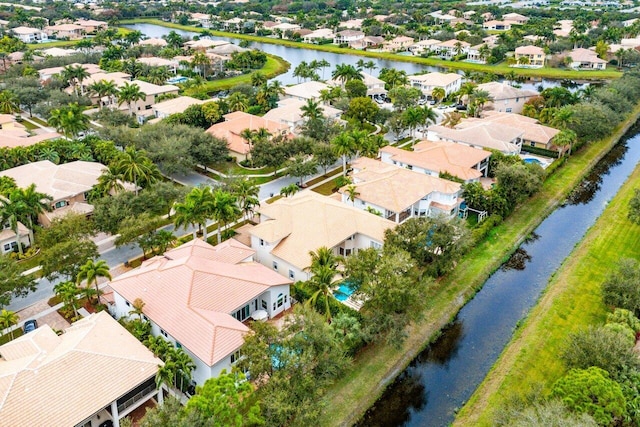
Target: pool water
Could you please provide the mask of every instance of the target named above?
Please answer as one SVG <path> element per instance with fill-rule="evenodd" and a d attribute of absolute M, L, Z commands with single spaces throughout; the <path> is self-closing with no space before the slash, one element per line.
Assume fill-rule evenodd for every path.
<path fill-rule="evenodd" d="M 334 293 L 335 298 L 339 301 L 344 301 L 348 299 L 353 293 L 355 289 L 353 288 L 349 282 L 343 282 Z"/>
<path fill-rule="evenodd" d="M 524 162 L 530 164 L 535 164 L 542 165 L 542 162 L 540 160 L 533 158 L 526 158 L 525 157 Z"/>
<path fill-rule="evenodd" d="M 167 80 L 167 83 L 172 84 L 181 83 L 185 83 L 188 79 L 188 78 L 181 76 L 177 76 Z"/>

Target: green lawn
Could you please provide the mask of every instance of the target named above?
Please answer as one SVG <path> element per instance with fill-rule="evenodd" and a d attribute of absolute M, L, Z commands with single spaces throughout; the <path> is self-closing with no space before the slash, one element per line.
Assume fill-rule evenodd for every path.
<path fill-rule="evenodd" d="M 394 377 L 403 370 L 422 349 L 439 335 L 439 331 L 453 319 L 464 303 L 470 299 L 486 280 L 535 228 L 568 194 L 635 121 L 640 114 L 640 107 L 636 107 L 626 123 L 619 125 L 612 138 L 588 146 L 578 153 L 572 156 L 571 161 L 546 180 L 542 190 L 522 205 L 502 224 L 494 229 L 486 239 L 475 246 L 464 258 L 450 275 L 437 283 L 426 297 L 429 302 L 423 321 L 409 328 L 409 337 L 400 349 L 382 345 L 374 345 L 360 353 L 345 376 L 329 390 L 325 399 L 325 410 L 321 421 L 322 426 L 352 425 L 375 401 Z"/>
<path fill-rule="evenodd" d="M 58 40 L 54 41 L 45 43 L 34 43 L 26 45 L 31 49 L 36 50 L 41 50 L 50 48 L 55 47 L 68 47 L 73 46 L 78 43 L 79 40 Z M 125 35 L 133 30 L 121 27 L 117 29 L 120 35 Z"/>
<path fill-rule="evenodd" d="M 326 196 L 332 195 L 334 192 L 335 186 L 335 182 L 332 180 L 312 189 L 312 191 L 313 191 Z"/>
<path fill-rule="evenodd" d="M 447 61 L 435 58 L 426 58 L 401 55 L 390 53 L 372 52 L 339 47 L 334 45 L 317 45 L 300 42 L 251 35 L 208 30 L 212 35 L 265 43 L 282 45 L 292 47 L 323 51 L 332 53 L 357 55 L 367 57 L 417 63 L 427 65 L 462 70 L 503 74 L 513 71 L 519 75 L 529 77 L 538 77 L 564 79 L 608 79 L 621 77 L 622 73 L 616 70 L 594 71 L 580 71 L 551 68 L 530 69 L 512 68 L 505 64 L 491 65 Z M 140 18 L 120 21 L 122 24 L 148 23 L 181 30 L 196 32 L 202 32 L 206 29 L 190 26 L 185 26 L 149 18 Z"/>
<path fill-rule="evenodd" d="M 225 90 L 241 84 L 251 83 L 251 75 L 259 72 L 269 79 L 286 72 L 290 66 L 288 62 L 274 55 L 267 55 L 268 57 L 264 67 L 259 70 L 237 76 L 207 82 L 201 86 L 190 88 L 184 91 L 186 95 L 194 95 L 198 93 L 209 93 L 221 90 Z"/>
<path fill-rule="evenodd" d="M 640 166 L 638 166 L 598 220 L 552 278 L 544 295 L 528 316 L 524 324 L 516 333 L 491 371 L 469 401 L 460 412 L 454 425 L 492 426 L 493 413 L 505 403 L 505 399 L 527 393 L 532 387 L 541 385 L 544 391 L 548 391 L 555 380 L 564 374 L 564 367 L 559 358 L 569 334 L 588 325 L 602 323 L 606 317 L 607 309 L 601 300 L 601 284 L 617 262 L 624 257 L 639 257 L 640 237 L 640 226 L 631 224 L 626 217 L 628 210 L 628 204 L 634 189 L 640 187 Z"/>
<path fill-rule="evenodd" d="M 271 167 L 260 168 L 253 170 L 244 168 L 239 165 L 234 161 L 226 162 L 228 161 L 224 161 L 207 166 L 211 169 L 213 169 L 226 175 L 231 175 L 236 176 L 241 175 L 255 175 L 266 174 L 274 172 L 275 168 Z"/>

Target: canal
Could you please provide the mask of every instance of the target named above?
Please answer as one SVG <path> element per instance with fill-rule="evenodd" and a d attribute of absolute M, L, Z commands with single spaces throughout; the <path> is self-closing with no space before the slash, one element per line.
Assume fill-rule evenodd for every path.
<path fill-rule="evenodd" d="M 393 68 L 404 71 L 409 75 L 429 71 L 445 71 L 439 67 L 432 67 L 414 63 L 364 57 L 356 55 L 340 54 L 306 49 L 302 49 L 273 44 L 255 42 L 251 42 L 249 46 L 285 59 L 292 65 L 287 72 L 276 77 L 282 84 L 287 85 L 299 83 L 298 78 L 293 76 L 293 72 L 298 65 L 304 61 L 308 63 L 314 60 L 327 60 L 331 66 L 324 69 L 324 76 L 322 70 L 317 71 L 323 80 L 330 78 L 331 73 L 335 68 L 337 64 L 349 64 L 355 66 L 359 60 L 375 62 L 377 68 L 371 71 L 364 70 L 377 77 L 381 68 Z M 127 24 L 122 26 L 130 29 L 139 31 L 150 38 L 160 38 L 173 30 L 183 37 L 191 38 L 200 35 L 195 32 L 173 29 L 153 24 L 140 23 L 136 24 Z M 535 89 L 558 86 L 559 81 L 544 79 L 533 83 L 524 83 L 522 88 Z M 224 40 L 236 44 L 240 43 L 238 39 L 223 37 L 210 37 L 216 40 Z M 573 86 L 574 90 L 580 86 Z"/>
<path fill-rule="evenodd" d="M 469 398 L 495 362 L 509 340 L 518 323 L 536 302 L 553 274 L 589 228 L 602 213 L 608 202 L 615 194 L 640 160 L 640 125 L 636 124 L 567 198 L 566 202 L 545 219 L 505 264 L 490 277 L 476 296 L 463 307 L 454 321 L 436 342 L 422 352 L 385 392 L 360 422 L 360 426 L 448 426 L 453 420 L 456 412 Z"/>

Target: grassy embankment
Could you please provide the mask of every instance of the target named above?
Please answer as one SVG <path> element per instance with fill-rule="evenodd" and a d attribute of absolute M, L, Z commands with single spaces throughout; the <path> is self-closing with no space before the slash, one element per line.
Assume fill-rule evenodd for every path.
<path fill-rule="evenodd" d="M 59 40 L 46 43 L 37 43 L 27 44 L 28 47 L 33 50 L 41 50 L 50 48 L 55 47 L 68 47 L 73 46 L 78 43 L 79 40 Z M 125 35 L 133 30 L 126 28 L 118 28 L 118 35 Z"/>
<path fill-rule="evenodd" d="M 357 55 L 366 57 L 416 63 L 428 66 L 434 66 L 457 70 L 476 72 L 487 72 L 497 74 L 505 74 L 513 71 L 520 76 L 559 79 L 609 79 L 621 77 L 622 73 L 616 70 L 594 71 L 580 71 L 545 67 L 537 69 L 513 68 L 505 64 L 490 65 L 447 61 L 435 58 L 425 58 L 414 56 L 407 56 L 384 52 L 373 52 L 340 47 L 333 45 L 317 45 L 293 41 L 245 34 L 208 30 L 214 36 L 235 38 L 250 41 L 281 45 L 290 47 L 322 51 L 332 53 Z M 121 24 L 147 23 L 185 31 L 202 32 L 207 29 L 166 22 L 158 19 L 146 18 L 137 18 L 139 19 L 123 20 Z"/>
<path fill-rule="evenodd" d="M 392 381 L 426 345 L 438 336 L 442 328 L 448 324 L 467 301 L 479 290 L 491 273 L 497 269 L 548 214 L 557 206 L 588 172 L 615 144 L 640 114 L 640 105 L 632 113 L 628 119 L 618 126 L 610 138 L 595 144 L 591 144 L 571 157 L 571 161 L 546 180 L 541 191 L 519 207 L 504 223 L 494 229 L 487 239 L 477 245 L 464 258 L 450 275 L 437 283 L 427 297 L 430 303 L 422 321 L 408 329 L 409 337 L 401 348 L 379 345 L 374 345 L 360 353 L 345 376 L 329 390 L 325 399 L 326 409 L 321 422 L 322 426 L 341 426 L 352 425 L 375 401 Z M 533 359 L 539 358 L 538 353 L 529 356 Z M 544 337 L 549 336 L 549 330 L 545 330 Z M 463 425 L 476 425 L 472 423 Z"/>
<path fill-rule="evenodd" d="M 537 304 L 530 312 L 525 322 L 516 332 L 488 375 L 459 414 L 454 425 L 463 426 L 491 426 L 494 413 L 512 397 L 526 394 L 535 386 L 542 385 L 542 391 L 549 391 L 554 382 L 566 372 L 560 357 L 569 334 L 590 325 L 603 323 L 608 309 L 601 300 L 601 284 L 620 259 L 626 257 L 640 258 L 640 227 L 629 222 L 627 218 L 628 204 L 634 189 L 640 187 L 640 165 L 633 173 L 607 207 L 603 214 L 591 228 L 551 279 L 545 292 Z"/>
<path fill-rule="evenodd" d="M 241 84 L 250 84 L 252 75 L 256 73 L 260 73 L 268 79 L 275 77 L 288 71 L 290 64 L 280 57 L 273 55 L 267 55 L 267 61 L 261 69 L 253 71 L 253 72 L 219 80 L 208 81 L 201 86 L 189 88 L 185 90 L 185 95 L 193 95 L 204 92 L 208 93 L 228 89 Z"/>

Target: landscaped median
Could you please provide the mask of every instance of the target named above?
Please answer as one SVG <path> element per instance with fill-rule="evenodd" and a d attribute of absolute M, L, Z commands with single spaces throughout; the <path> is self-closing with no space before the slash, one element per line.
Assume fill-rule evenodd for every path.
<path fill-rule="evenodd" d="M 639 105 L 627 119 L 618 126 L 610 138 L 590 145 L 571 157 L 571 161 L 546 180 L 542 190 L 517 208 L 513 214 L 502 224 L 494 229 L 487 238 L 468 253 L 451 274 L 436 284 L 430 295 L 426 296 L 430 304 L 423 321 L 409 329 L 409 337 L 401 348 L 379 345 L 375 345 L 361 352 L 354 362 L 353 368 L 327 392 L 321 426 L 338 426 L 353 425 L 376 400 L 393 380 L 429 342 L 433 341 L 463 306 L 485 282 L 492 272 L 496 270 L 539 224 L 559 204 L 590 170 L 617 142 L 640 115 Z M 468 419 L 459 425 L 477 425 Z M 546 329 L 540 336 L 548 336 L 550 332 Z M 530 354 L 529 358 L 538 358 L 537 354 Z M 486 391 L 475 395 L 484 396 Z M 476 409 L 467 411 L 472 415 Z"/>
<path fill-rule="evenodd" d="M 187 26 L 150 18 L 137 18 L 139 19 L 123 20 L 120 24 L 130 24 L 143 23 L 157 25 L 180 30 L 195 32 L 201 32 L 208 31 L 212 36 L 235 38 L 249 41 L 281 45 L 290 47 L 322 51 L 331 53 L 346 54 L 397 61 L 418 63 L 423 65 L 440 67 L 457 70 L 492 73 L 497 74 L 505 74 L 512 71 L 521 76 L 560 79 L 592 79 L 596 80 L 618 78 L 622 76 L 621 72 L 613 70 L 598 71 L 594 70 L 571 70 L 545 67 L 541 68 L 514 68 L 504 64 L 491 65 L 457 61 L 448 61 L 435 58 L 424 58 L 417 56 L 408 56 L 385 52 L 375 52 L 345 48 L 333 45 L 318 45 L 282 39 L 204 29 L 200 27 Z"/>
<path fill-rule="evenodd" d="M 602 301 L 601 285 L 620 259 L 627 257 L 637 257 L 640 244 L 640 226 L 632 224 L 627 217 L 629 201 L 634 193 L 634 189 L 640 187 L 640 166 L 637 166 L 632 174 L 607 206 L 604 212 L 550 280 L 545 293 L 537 304 L 530 312 L 522 327 L 518 329 L 490 372 L 457 417 L 455 425 L 464 426 L 492 426 L 494 413 L 512 397 L 526 395 L 533 387 L 542 386 L 543 391 L 549 391 L 554 382 L 566 372 L 560 356 L 570 334 L 585 327 L 603 323 L 609 310 Z"/>

